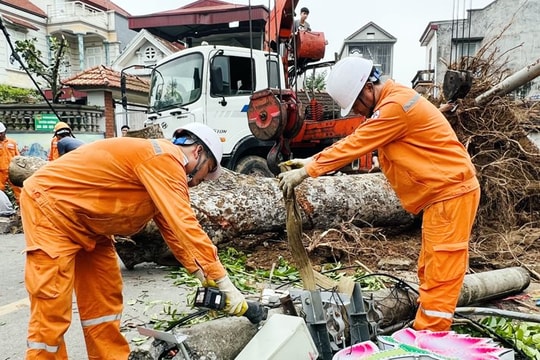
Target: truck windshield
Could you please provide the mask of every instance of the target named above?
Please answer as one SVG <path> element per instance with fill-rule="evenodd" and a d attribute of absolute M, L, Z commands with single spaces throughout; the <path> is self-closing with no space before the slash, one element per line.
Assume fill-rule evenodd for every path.
<path fill-rule="evenodd" d="M 159 111 L 187 105 L 197 100 L 201 94 L 201 78 L 203 62 L 203 56 L 199 53 L 194 53 L 174 59 L 168 62 L 158 66 L 152 70 L 151 76 L 150 99 L 149 103 L 152 111 Z"/>

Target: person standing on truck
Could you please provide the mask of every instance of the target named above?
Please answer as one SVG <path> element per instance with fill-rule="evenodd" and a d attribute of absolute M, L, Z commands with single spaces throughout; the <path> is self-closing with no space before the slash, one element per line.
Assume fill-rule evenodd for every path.
<path fill-rule="evenodd" d="M 21 188 L 13 185 L 9 180 L 9 166 L 11 161 L 13 157 L 20 155 L 18 148 L 17 142 L 13 139 L 6 137 L 7 127 L 0 121 L 0 190 L 5 192 L 6 184 L 9 183 L 13 192 L 13 195 L 18 202 L 20 196 Z"/>
<path fill-rule="evenodd" d="M 123 137 L 127 136 L 127 133 L 130 129 L 131 128 L 127 125 L 123 125 L 121 128 L 121 133 Z"/>
<path fill-rule="evenodd" d="M 380 74 L 371 61 L 360 57 L 350 56 L 338 62 L 328 77 L 327 91 L 342 109 L 343 117 L 351 111 L 369 118 L 351 134 L 310 158 L 291 160 L 285 164 L 296 169 L 279 174 L 279 185 L 285 196 L 290 196 L 296 186 L 308 177 L 316 177 L 339 169 L 360 156 L 377 149 L 380 167 L 399 198 L 405 210 L 417 215 L 423 211 L 422 244 L 418 262 L 419 292 L 419 305 L 413 326 L 417 330 L 445 331 L 449 330 L 468 264 L 468 244 L 479 202 L 480 190 L 474 166 L 469 155 L 444 116 L 434 105 L 410 88 L 397 84 L 391 80 L 382 81 Z"/>
<path fill-rule="evenodd" d="M 27 341 L 26 359 L 67 359 L 64 335 L 72 321 L 72 293 L 75 292 L 89 359 L 127 359 L 130 353 L 129 344 L 120 331 L 120 319 L 123 307 L 121 274 L 113 241 L 113 235 L 130 235 L 140 231 L 152 218 L 175 257 L 204 284 L 213 281 L 226 296 L 226 311 L 232 315 L 243 315 L 249 307 L 244 297 L 231 281 L 218 257 L 216 248 L 197 220 L 190 203 L 188 189 L 206 180 L 216 180 L 220 175 L 223 150 L 220 138 L 210 127 L 200 123 L 190 123 L 176 130 L 172 140 L 120 137 L 101 140 L 84 145 L 87 151 L 75 151 L 41 168 L 25 181 L 21 197 L 21 213 L 26 242 L 25 284 L 30 298 L 30 317 Z"/>
<path fill-rule="evenodd" d="M 294 33 L 296 34 L 297 31 L 311 31 L 310 25 L 307 21 L 307 17 L 309 16 L 309 9 L 306 7 L 302 7 L 300 11 L 300 18 L 295 20 L 294 23 Z"/>

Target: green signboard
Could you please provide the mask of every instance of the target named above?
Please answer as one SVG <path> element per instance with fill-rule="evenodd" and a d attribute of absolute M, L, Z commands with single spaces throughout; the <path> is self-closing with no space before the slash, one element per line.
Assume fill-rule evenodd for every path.
<path fill-rule="evenodd" d="M 59 121 L 59 120 L 55 114 L 43 113 L 39 114 L 34 115 L 34 125 L 35 131 L 40 132 L 53 132 L 55 124 Z"/>

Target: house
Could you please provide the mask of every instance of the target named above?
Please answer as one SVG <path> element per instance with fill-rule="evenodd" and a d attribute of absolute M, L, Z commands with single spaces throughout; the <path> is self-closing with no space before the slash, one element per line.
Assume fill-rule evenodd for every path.
<path fill-rule="evenodd" d="M 153 34 L 146 29 L 141 29 L 133 39 L 128 43 L 123 52 L 111 65 L 116 70 L 121 71 L 122 69 L 131 74 L 141 76 L 149 76 L 152 67 L 156 65 L 159 61 L 167 56 L 186 48 L 183 43 L 176 41 L 168 41 Z"/>
<path fill-rule="evenodd" d="M 111 1 L 101 0 L 2 0 L 0 4 L 0 14 L 13 44 L 17 40 L 37 38 L 36 48 L 43 54 L 45 64 L 52 61 L 48 46 L 49 39 L 53 37 L 63 37 L 67 40 L 69 47 L 65 59 L 61 62 L 60 75 L 61 79 L 70 77 L 81 71 L 99 65 L 111 65 L 115 59 L 119 56 L 125 47 L 137 33 L 128 27 L 128 18 L 130 14 Z M 27 75 L 21 70 L 18 62 L 10 62 L 11 51 L 6 39 L 0 39 L 5 46 L 0 46 L 0 83 L 19 87 L 34 88 L 33 84 Z"/>
<path fill-rule="evenodd" d="M 63 37 L 68 42 L 68 50 L 60 63 L 60 79 L 68 79 L 80 89 L 93 91 L 92 94 L 72 88 L 66 88 L 62 98 L 63 104 L 55 104 L 52 108 L 45 104 L 0 104 L 0 121 L 4 122 L 11 136 L 18 142 L 20 149 L 38 149 L 32 153 L 45 158 L 50 145 L 51 133 L 55 123 L 60 119 L 70 124 L 79 138 L 86 142 L 117 135 L 114 113 L 115 101 L 112 97 L 118 94 L 119 86 L 115 86 L 101 94 L 102 98 L 96 98 L 96 91 L 107 86 L 107 80 L 111 75 L 108 67 L 118 58 L 126 46 L 138 33 L 128 28 L 128 18 L 130 14 L 109 0 L 0 0 L 0 18 L 7 34 L 0 37 L 0 84 L 36 89 L 31 79 L 20 67 L 20 63 L 12 61 L 12 48 L 16 40 L 36 39 L 35 46 L 42 55 L 41 61 L 46 64 L 53 63 L 53 55 L 49 50 L 50 39 Z M 100 80 L 80 86 L 81 75 L 94 75 Z M 145 100 L 140 88 L 131 89 L 130 96 Z M 42 89 L 50 100 L 53 92 Z M 42 81 L 34 75 L 36 82 Z M 115 79 L 119 79 L 119 74 L 115 74 Z"/>
<path fill-rule="evenodd" d="M 0 2 L 0 20 L 4 24 L 5 31 L 14 45 L 16 41 L 34 38 L 38 38 L 37 49 L 46 55 L 47 16 L 46 11 L 36 5 L 28 0 L 4 0 Z M 12 57 L 12 52 L 4 33 L 0 35 L 0 84 L 4 84 L 21 87 L 33 88 L 33 84 L 24 71 L 20 70 L 20 65 Z"/>
<path fill-rule="evenodd" d="M 540 30 L 537 26 L 540 12 L 540 0 L 494 0 L 488 5 L 480 9 L 468 9 L 466 18 L 431 22 L 427 25 L 419 40 L 421 45 L 426 48 L 425 69 L 419 70 L 412 82 L 413 88 L 431 89 L 431 96 L 438 97 L 437 87 L 441 88 L 449 63 L 457 61 L 463 57 L 475 55 L 479 49 L 489 44 L 490 49 L 486 54 L 491 54 L 496 50 L 500 57 L 500 63 L 506 62 L 505 66 L 513 73 L 535 62 L 540 56 Z M 538 78 L 519 88 L 515 95 L 522 98 L 533 97 L 540 93 L 540 80 Z"/>
<path fill-rule="evenodd" d="M 86 92 L 88 97 L 88 105 L 98 107 L 104 109 L 104 116 L 106 120 L 104 129 L 105 137 L 112 137 L 121 133 L 120 128 L 123 124 L 128 125 L 127 119 L 124 119 L 117 109 L 119 108 L 119 102 L 114 99 L 121 99 L 121 72 L 117 71 L 107 66 L 99 65 L 77 74 L 70 78 L 64 80 L 64 84 L 78 90 Z M 127 75 L 125 83 L 126 101 L 133 103 L 145 104 L 147 99 L 149 88 L 149 84 L 148 80 L 135 76 Z M 143 127 L 141 122 L 136 128 L 133 123 L 129 122 L 132 129 Z M 127 113 L 122 114 L 127 117 Z"/>
<path fill-rule="evenodd" d="M 138 76 L 139 78 L 149 80 L 152 67 L 165 57 L 185 48 L 183 43 L 176 41 L 168 41 L 153 34 L 149 31 L 145 29 L 141 29 L 133 39 L 127 45 L 122 53 L 111 65 L 114 70 L 123 73 Z M 146 113 L 143 111 L 148 101 L 148 93 L 143 99 L 134 97 L 133 101 L 129 101 L 125 109 L 118 105 L 115 110 L 116 126 L 117 128 L 127 124 L 132 129 L 142 128 L 146 119 Z"/>
<path fill-rule="evenodd" d="M 352 55 L 357 55 L 372 60 L 382 73 L 384 75 L 392 78 L 393 74 L 393 59 L 394 45 L 397 41 L 397 39 L 373 22 L 369 22 L 345 39 L 339 54 L 340 58 Z"/>

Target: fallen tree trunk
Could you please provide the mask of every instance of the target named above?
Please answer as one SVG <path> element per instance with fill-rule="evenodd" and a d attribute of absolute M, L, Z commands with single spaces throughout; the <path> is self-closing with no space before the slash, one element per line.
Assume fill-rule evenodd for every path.
<path fill-rule="evenodd" d="M 219 180 L 202 184 L 190 189 L 191 204 L 201 225 L 216 245 L 232 241 L 243 236 L 285 230 L 286 216 L 282 192 L 278 187 L 277 179 L 245 175 L 226 170 Z M 332 229 L 345 221 L 360 227 L 372 226 L 385 227 L 407 226 L 413 223 L 414 216 L 404 210 L 394 192 L 382 174 L 371 174 L 332 176 L 306 179 L 296 190 L 298 204 L 301 212 L 303 229 Z M 118 237 L 117 242 L 117 252 L 128 269 L 141 262 L 154 262 L 164 265 L 179 264 L 170 255 L 161 235 L 153 222 L 149 222 L 144 230 L 128 238 Z M 25 178 L 46 162 L 35 162 L 36 158 L 20 156 L 10 167 L 10 177 L 16 175 L 20 179 Z"/>
<path fill-rule="evenodd" d="M 11 183 L 16 186 L 21 187 L 23 186 L 23 182 L 37 170 L 47 163 L 47 161 L 37 157 L 21 156 L 14 156 L 10 162 L 8 170 L 9 178 Z"/>
<path fill-rule="evenodd" d="M 525 290 L 530 284 L 530 275 L 526 269 L 519 267 L 512 267 L 474 274 L 467 274 L 464 280 L 457 306 L 467 306 L 505 297 Z M 366 299 L 372 297 L 376 310 L 379 311 L 383 319 L 378 326 L 385 327 L 410 319 L 414 317 L 418 296 L 414 292 L 401 289 L 385 289 L 363 295 Z"/>
<path fill-rule="evenodd" d="M 285 230 L 286 216 L 282 192 L 278 187 L 278 179 L 248 176 L 229 171 L 225 171 L 218 181 L 204 183 L 197 187 L 190 189 L 191 203 L 201 225 L 216 245 L 232 241 L 240 237 L 252 234 L 259 234 Z M 340 223 L 348 221 L 360 227 L 365 227 L 370 225 L 383 227 L 411 225 L 415 217 L 403 210 L 394 192 L 382 174 L 362 174 L 363 175 L 328 176 L 312 179 L 306 179 L 296 190 L 297 201 L 302 215 L 302 228 L 307 229 L 326 229 L 337 227 Z M 170 254 L 155 224 L 151 221 L 143 231 L 128 238 L 117 238 L 117 252 L 128 269 L 139 263 L 146 262 L 155 262 L 162 265 L 172 265 L 177 264 Z"/>

